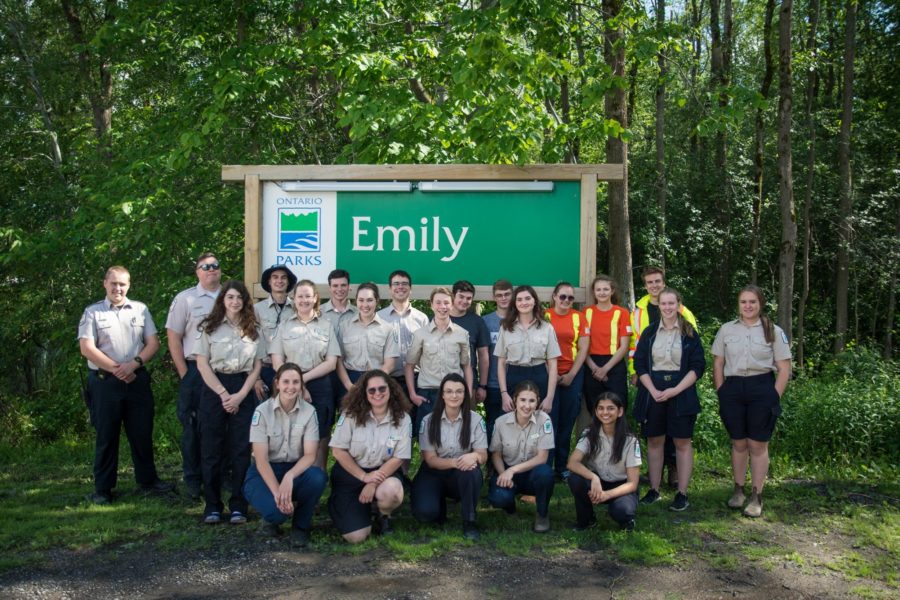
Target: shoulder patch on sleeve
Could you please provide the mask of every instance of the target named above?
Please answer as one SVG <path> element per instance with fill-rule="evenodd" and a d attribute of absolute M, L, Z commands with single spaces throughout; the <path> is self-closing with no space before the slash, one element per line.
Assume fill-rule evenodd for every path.
<path fill-rule="evenodd" d="M 486 433 L 487 428 L 486 427 L 486 423 L 484 419 L 482 417 L 480 420 L 480 426 L 482 431 Z"/>
<path fill-rule="evenodd" d="M 342 412 L 337 421 L 336 426 L 341 426 L 343 423 L 345 419 L 345 414 L 343 413 Z"/>
<path fill-rule="evenodd" d="M 550 419 L 548 419 L 544 422 L 543 429 L 544 433 L 549 434 L 553 433 L 552 427 L 552 423 Z"/>
<path fill-rule="evenodd" d="M 258 426 L 260 419 L 260 413 L 259 411 L 255 411 L 253 415 L 251 425 L 254 426 Z"/>
<path fill-rule="evenodd" d="M 634 446 L 634 457 L 640 459 L 641 457 L 641 452 L 640 443 L 636 440 L 635 439 Z"/>
<path fill-rule="evenodd" d="M 411 420 L 410 419 L 409 426 L 409 436 L 411 440 L 414 437 L 413 432 L 413 425 Z"/>
<path fill-rule="evenodd" d="M 789 344 L 789 342 L 785 332 L 782 329 L 781 334 L 781 336 L 783 341 L 785 344 Z"/>
<path fill-rule="evenodd" d="M 85 325 L 87 322 L 88 318 L 87 311 L 83 312 L 83 313 L 79 323 L 79 327 Z"/>

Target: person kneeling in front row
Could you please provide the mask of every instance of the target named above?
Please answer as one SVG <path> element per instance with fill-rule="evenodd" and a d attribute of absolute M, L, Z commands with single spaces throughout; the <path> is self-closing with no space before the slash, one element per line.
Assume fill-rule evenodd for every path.
<path fill-rule="evenodd" d="M 304 385 L 300 367 L 293 363 L 285 363 L 278 369 L 273 381 L 275 396 L 257 407 L 252 418 L 250 433 L 254 463 L 248 470 L 244 485 L 244 495 L 263 518 L 262 532 L 277 536 L 279 525 L 292 517 L 291 541 L 295 546 L 304 547 L 308 545 L 313 514 L 326 485 L 327 477 L 323 470 L 313 465 L 318 447 L 319 436 L 316 412 L 312 405 L 302 399 Z"/>
<path fill-rule="evenodd" d="M 393 530 L 390 516 L 402 503 L 404 495 L 399 469 L 405 460 L 410 459 L 412 426 L 408 413 L 411 405 L 398 384 L 386 373 L 380 370 L 372 370 L 365 373 L 350 390 L 345 400 L 345 408 L 338 421 L 330 443 L 335 460 L 331 475 L 331 493 L 328 504 L 330 514 L 335 526 L 349 543 L 360 543 L 370 535 L 372 529 L 373 501 L 378 526 L 382 535 L 389 535 Z"/>
<path fill-rule="evenodd" d="M 637 493 L 641 460 L 640 446 L 637 439 L 629 430 L 624 413 L 624 402 L 614 392 L 605 392 L 598 395 L 591 424 L 581 436 L 567 464 L 570 475 L 568 483 L 574 498 L 577 518 L 576 530 L 584 530 L 596 521 L 593 505 L 607 503 L 609 515 L 624 529 L 630 531 L 634 529 L 637 504 Z"/>

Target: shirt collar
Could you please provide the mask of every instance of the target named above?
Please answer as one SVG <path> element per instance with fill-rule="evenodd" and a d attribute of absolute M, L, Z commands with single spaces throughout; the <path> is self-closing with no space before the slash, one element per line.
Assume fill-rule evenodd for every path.
<path fill-rule="evenodd" d="M 199 295 L 204 295 L 209 296 L 214 299 L 218 296 L 220 289 L 221 291 L 221 285 L 216 291 L 210 291 L 204 288 L 199 282 L 196 287 L 197 293 Z"/>
<path fill-rule="evenodd" d="M 119 306 L 113 306 L 110 300 L 105 297 L 103 301 L 104 308 L 108 310 L 120 310 L 124 308 L 132 308 L 130 300 L 126 297 L 123 303 Z"/>

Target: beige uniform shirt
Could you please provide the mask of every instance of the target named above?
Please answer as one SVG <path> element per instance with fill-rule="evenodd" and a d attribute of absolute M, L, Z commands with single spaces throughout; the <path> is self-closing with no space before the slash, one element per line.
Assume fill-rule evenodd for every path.
<path fill-rule="evenodd" d="M 344 414 L 339 416 L 329 447 L 346 449 L 360 467 L 366 469 L 377 468 L 391 458 L 407 459 L 411 458 L 411 445 L 412 425 L 409 415 L 404 415 L 398 426 L 394 426 L 389 411 L 379 423 L 370 412 L 365 423 L 360 425 Z"/>
<path fill-rule="evenodd" d="M 657 371 L 680 371 L 681 366 L 682 348 L 680 328 L 665 329 L 660 321 L 660 325 L 651 349 L 652 359 L 652 370 Z"/>
<path fill-rule="evenodd" d="M 271 347 L 272 341 L 281 322 L 287 320 L 294 312 L 292 301 L 288 296 L 283 307 L 279 307 L 270 296 L 269 298 L 262 300 L 254 305 L 254 310 L 259 321 L 261 329 L 265 336 L 267 344 L 267 347 Z M 270 363 L 271 361 L 268 355 L 263 360 L 264 363 Z"/>
<path fill-rule="evenodd" d="M 590 449 L 587 434 L 582 434 L 575 448 L 584 454 L 583 462 L 586 467 L 598 475 L 600 479 L 609 482 L 617 482 L 627 479 L 627 468 L 638 467 L 642 464 L 640 445 L 636 437 L 630 434 L 626 439 L 620 461 L 616 463 L 609 463 L 612 453 L 613 439 L 609 437 L 601 430 L 599 435 L 600 451 L 594 456 L 589 455 Z"/>
<path fill-rule="evenodd" d="M 774 324 L 774 340 L 772 344 L 767 343 L 761 321 L 752 326 L 747 326 L 739 319 L 721 325 L 711 349 L 713 355 L 725 358 L 724 376 L 753 376 L 777 371 L 776 360 L 791 360 L 791 351 L 785 332 L 778 326 Z"/>
<path fill-rule="evenodd" d="M 224 319 L 219 327 L 211 333 L 203 331 L 195 348 L 195 355 L 207 357 L 212 371 L 228 374 L 248 372 L 252 370 L 256 359 L 262 359 L 266 354 L 266 344 L 264 336 L 258 331 L 257 339 L 252 339 L 247 336 L 242 336 L 240 331 Z"/>
<path fill-rule="evenodd" d="M 386 358 L 395 358 L 399 356 L 399 349 L 391 326 L 376 315 L 368 325 L 363 324 L 357 312 L 352 318 L 341 320 L 339 336 L 342 358 L 345 368 L 357 371 L 366 371 L 372 369 L 380 368 Z"/>
<path fill-rule="evenodd" d="M 396 361 L 395 370 L 390 374 L 397 377 L 404 374 L 405 359 L 411 345 L 413 334 L 416 330 L 427 325 L 429 321 L 427 315 L 410 305 L 407 310 L 401 313 L 391 304 L 377 312 L 378 316 L 392 327 L 394 334 L 395 340 L 399 347 L 399 354 L 400 360 Z"/>
<path fill-rule="evenodd" d="M 294 312 L 288 320 L 283 320 L 276 333 L 269 349 L 269 354 L 276 354 L 284 356 L 286 361 L 296 363 L 305 372 L 322 363 L 330 356 L 342 356 L 335 331 L 328 320 L 320 317 L 315 317 L 309 322 L 304 324 Z"/>
<path fill-rule="evenodd" d="M 486 433 L 486 425 L 483 419 L 478 413 L 471 411 L 470 430 L 470 448 L 461 448 L 458 440 L 463 423 L 463 417 L 461 412 L 454 421 L 448 419 L 446 413 L 442 413 L 440 426 L 441 446 L 437 448 L 430 442 L 428 434 L 429 423 L 435 413 L 430 413 L 423 418 L 420 428 L 419 441 L 420 450 L 435 452 L 439 458 L 455 459 L 474 450 L 487 449 L 488 445 Z"/>
<path fill-rule="evenodd" d="M 315 407 L 299 398 L 292 409 L 286 412 L 282 407 L 277 396 L 259 405 L 256 409 L 252 418 L 249 443 L 266 443 L 268 447 L 268 459 L 270 463 L 296 463 L 304 454 L 303 449 L 304 441 L 319 441 L 319 431 Z"/>
<path fill-rule="evenodd" d="M 505 357 L 510 365 L 531 367 L 545 364 L 547 360 L 560 357 L 561 353 L 555 331 L 550 324 L 542 321 L 536 320 L 526 328 L 516 321 L 512 332 L 501 325 L 499 336 L 494 352 L 496 357 Z"/>
<path fill-rule="evenodd" d="M 144 348 L 146 339 L 158 333 L 149 311 L 145 304 L 125 298 L 124 304 L 118 308 L 112 306 L 108 299 L 92 304 L 85 309 L 78 326 L 78 339 L 93 339 L 96 348 L 118 364 L 132 360 Z M 95 370 L 99 367 L 88 360 L 88 367 Z"/>
<path fill-rule="evenodd" d="M 493 434 L 490 446 L 491 453 L 501 451 L 502 459 L 506 465 L 513 466 L 527 461 L 534 457 L 540 450 L 549 450 L 555 447 L 552 423 L 548 414 L 542 411 L 534 412 L 524 427 L 520 427 L 516 421 L 516 412 L 512 411 L 497 418 L 494 425 Z"/>
<path fill-rule="evenodd" d="M 341 323 L 354 317 L 358 314 L 358 308 L 348 301 L 346 310 L 342 312 L 337 312 L 330 301 L 323 304 L 320 308 L 320 312 L 322 317 L 329 321 L 336 332 L 339 332 Z"/>
<path fill-rule="evenodd" d="M 470 364 L 469 337 L 467 330 L 451 322 L 446 331 L 440 331 L 433 320 L 415 332 L 405 362 L 419 366 L 418 387 L 424 389 L 437 389 L 443 377 L 452 372 L 462 375 L 464 366 Z"/>
<path fill-rule="evenodd" d="M 192 359 L 196 343 L 200 336 L 198 326 L 211 312 L 219 291 L 211 292 L 206 290 L 199 284 L 179 293 L 173 300 L 170 306 L 165 328 L 182 335 L 183 354 L 186 359 Z"/>

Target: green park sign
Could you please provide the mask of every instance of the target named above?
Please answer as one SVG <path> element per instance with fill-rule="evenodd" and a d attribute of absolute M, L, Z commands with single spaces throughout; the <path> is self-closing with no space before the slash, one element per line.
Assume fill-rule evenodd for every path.
<path fill-rule="evenodd" d="M 353 165 L 328 167 L 267 167 L 257 166 L 223 167 L 223 180 L 245 180 L 245 280 L 259 296 L 259 273 L 272 264 L 285 264 L 298 276 L 324 285 L 331 270 L 338 268 L 349 270 L 353 284 L 371 280 L 384 286 L 391 271 L 402 268 L 412 275 L 416 297 L 426 297 L 433 287 L 464 279 L 475 283 L 479 298 L 489 297 L 490 286 L 498 277 L 537 287 L 541 297 L 560 280 L 570 281 L 582 290 L 594 275 L 596 247 L 596 181 L 616 179 L 616 165 L 544 165 L 527 167 L 472 165 Z"/>

